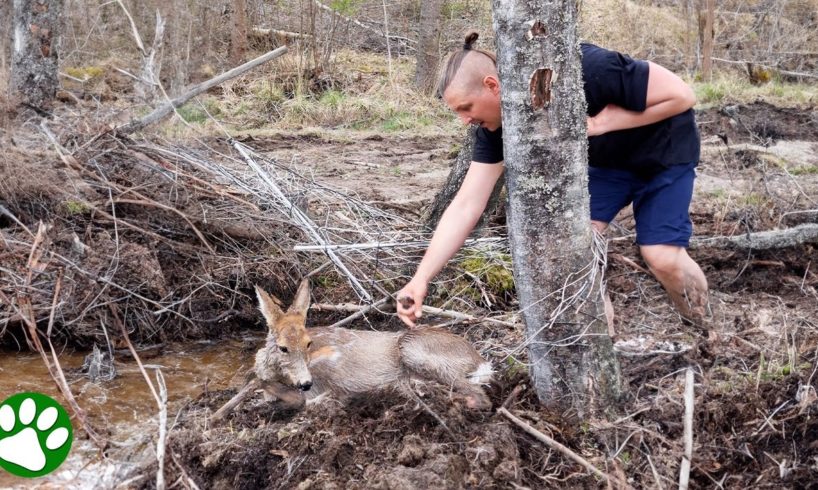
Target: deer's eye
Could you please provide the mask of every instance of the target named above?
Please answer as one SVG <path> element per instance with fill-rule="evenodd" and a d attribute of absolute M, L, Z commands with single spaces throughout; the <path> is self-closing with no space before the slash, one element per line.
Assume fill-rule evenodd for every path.
<path fill-rule="evenodd" d="M 288 353 L 288 348 L 284 346 L 279 345 L 279 350 L 283 353 Z"/>
<path fill-rule="evenodd" d="M 307 344 L 307 349 L 310 349 L 312 345 L 312 341 L 309 341 Z"/>

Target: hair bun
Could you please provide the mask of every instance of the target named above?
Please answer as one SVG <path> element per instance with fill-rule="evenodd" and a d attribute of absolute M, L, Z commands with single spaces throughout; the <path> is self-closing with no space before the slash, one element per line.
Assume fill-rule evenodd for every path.
<path fill-rule="evenodd" d="M 465 37 L 465 42 L 463 46 L 463 50 L 470 50 L 473 48 L 473 44 L 478 40 L 479 34 L 475 31 L 469 31 Z"/>

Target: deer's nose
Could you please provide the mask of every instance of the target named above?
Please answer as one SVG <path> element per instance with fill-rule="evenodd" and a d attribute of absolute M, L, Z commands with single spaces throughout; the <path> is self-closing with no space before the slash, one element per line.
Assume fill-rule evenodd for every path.
<path fill-rule="evenodd" d="M 310 381 L 304 381 L 306 382 L 302 382 L 298 383 L 297 387 L 302 391 L 309 391 L 312 386 L 313 383 Z"/>

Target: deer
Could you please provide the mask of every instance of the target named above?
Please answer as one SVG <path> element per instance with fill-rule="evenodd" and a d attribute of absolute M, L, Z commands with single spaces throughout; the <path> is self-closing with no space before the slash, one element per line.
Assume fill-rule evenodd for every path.
<path fill-rule="evenodd" d="M 306 327 L 306 319 L 311 300 L 309 280 L 303 279 L 291 305 L 285 312 L 278 306 L 282 303 L 259 286 L 254 287 L 260 309 L 268 328 L 265 344 L 256 354 L 254 370 L 266 400 L 276 400 L 284 406 L 297 409 L 329 399 L 345 402 L 357 396 L 370 394 L 387 389 L 412 390 L 408 382 L 413 379 L 437 381 L 463 396 L 468 409 L 483 410 L 491 408 L 491 403 L 481 385 L 490 383 L 493 372 L 491 363 L 485 360 L 466 339 L 439 328 L 421 328 L 396 332 L 355 330 L 338 327 Z"/>

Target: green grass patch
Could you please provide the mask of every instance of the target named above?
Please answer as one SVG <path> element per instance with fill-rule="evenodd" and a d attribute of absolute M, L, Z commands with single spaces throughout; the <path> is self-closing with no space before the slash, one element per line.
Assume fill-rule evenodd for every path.
<path fill-rule="evenodd" d="M 429 126 L 432 124 L 431 118 L 423 115 L 419 115 L 404 111 L 399 111 L 399 112 L 389 117 L 381 123 L 382 129 L 388 132 L 392 132 L 407 131 Z"/>
<path fill-rule="evenodd" d="M 189 124 L 201 124 L 208 120 L 210 116 L 216 117 L 222 114 L 222 110 L 218 100 L 211 98 L 207 98 L 203 100 L 194 100 L 178 108 L 177 111 L 180 117 Z"/>
<path fill-rule="evenodd" d="M 805 166 L 794 167 L 796 168 L 789 169 L 789 173 L 793 175 L 814 175 L 818 174 L 818 166 L 812 165 L 803 165 Z"/>
<path fill-rule="evenodd" d="M 759 100 L 780 106 L 807 105 L 818 102 L 818 84 L 808 84 L 786 83 L 774 79 L 767 83 L 756 85 L 751 84 L 747 78 L 737 74 L 723 73 L 718 75 L 708 82 L 699 81 L 692 83 L 698 102 L 699 106 L 721 105 L 727 103 L 748 103 Z"/>
<path fill-rule="evenodd" d="M 738 200 L 739 204 L 752 207 L 757 207 L 766 206 L 769 202 L 768 198 L 760 194 L 752 192 L 742 196 Z"/>

